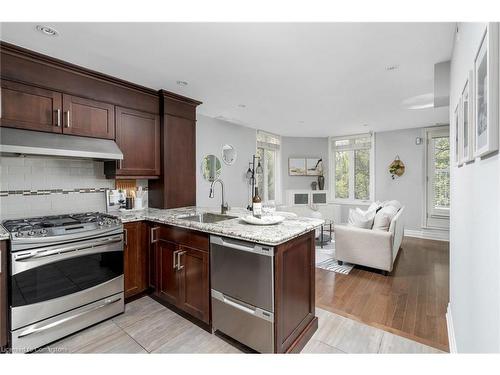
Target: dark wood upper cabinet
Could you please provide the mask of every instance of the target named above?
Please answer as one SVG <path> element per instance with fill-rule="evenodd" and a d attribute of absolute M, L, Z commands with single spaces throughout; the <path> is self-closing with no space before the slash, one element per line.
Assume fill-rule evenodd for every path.
<path fill-rule="evenodd" d="M 160 175 L 160 119 L 159 115 L 134 110 L 120 107 L 116 107 L 116 142 L 124 155 L 124 159 L 117 164 L 116 173 L 117 176 L 142 176 L 144 177 Z"/>
<path fill-rule="evenodd" d="M 125 297 L 128 298 L 143 292 L 148 288 L 148 254 L 149 252 L 147 238 L 147 224 L 142 222 L 124 223 L 124 280 Z"/>
<path fill-rule="evenodd" d="M 1 106 L 2 110 L 0 122 L 1 126 L 18 128 L 23 129 L 58 133 L 62 133 L 62 93 L 40 88 L 3 79 L 1 80 Z"/>
<path fill-rule="evenodd" d="M 114 105 L 65 94 L 63 96 L 63 133 L 67 134 L 91 137 L 110 139 L 115 139 L 115 110 Z"/>
<path fill-rule="evenodd" d="M 174 208 L 196 205 L 196 108 L 201 102 L 160 90 L 160 100 L 162 117 L 161 140 L 161 147 L 162 151 L 161 160 L 162 173 L 159 179 L 150 183 L 149 192 L 149 206 L 156 208 Z"/>

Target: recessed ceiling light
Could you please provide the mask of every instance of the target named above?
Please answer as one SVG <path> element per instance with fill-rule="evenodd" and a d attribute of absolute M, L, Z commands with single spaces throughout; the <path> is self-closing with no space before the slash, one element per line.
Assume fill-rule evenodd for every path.
<path fill-rule="evenodd" d="M 238 107 L 242 108 L 246 108 L 246 105 L 244 104 L 238 104 Z"/>
<path fill-rule="evenodd" d="M 188 82 L 179 80 L 175 82 L 178 83 L 176 84 L 182 87 L 184 87 L 188 85 Z"/>
<path fill-rule="evenodd" d="M 399 67 L 400 66 L 396 64 L 394 65 L 386 66 L 385 70 L 386 69 L 388 71 L 393 71 L 398 69 Z"/>
<path fill-rule="evenodd" d="M 36 28 L 36 30 L 44 34 L 45 35 L 54 37 L 59 35 L 58 31 L 50 27 L 42 25 L 37 25 Z"/>
<path fill-rule="evenodd" d="M 363 124 L 364 127 L 368 127 L 368 124 Z"/>
<path fill-rule="evenodd" d="M 304 120 L 299 120 L 298 122 L 302 124 L 304 123 Z"/>

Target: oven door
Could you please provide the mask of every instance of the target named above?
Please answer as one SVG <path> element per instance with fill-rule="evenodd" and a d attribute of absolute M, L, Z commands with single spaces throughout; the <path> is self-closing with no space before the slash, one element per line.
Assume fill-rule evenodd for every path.
<path fill-rule="evenodd" d="M 34 250 L 11 253 L 11 266 L 12 274 L 10 282 L 11 294 L 11 329 L 14 330 L 36 322 L 123 291 L 123 234 L 98 238 L 61 245 L 39 248 Z"/>

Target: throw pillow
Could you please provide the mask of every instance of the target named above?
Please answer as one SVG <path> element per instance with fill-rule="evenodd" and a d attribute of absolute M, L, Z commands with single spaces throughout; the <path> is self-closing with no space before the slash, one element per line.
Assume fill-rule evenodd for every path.
<path fill-rule="evenodd" d="M 395 216 L 398 211 L 394 206 L 390 205 L 386 205 L 380 210 L 376 214 L 374 218 L 373 226 L 372 230 L 379 230 L 388 231 L 393 217 Z"/>
<path fill-rule="evenodd" d="M 368 208 L 367 211 L 373 211 L 378 212 L 382 207 L 382 203 L 379 201 L 374 201 L 376 202 L 372 202 Z"/>
<path fill-rule="evenodd" d="M 371 229 L 372 227 L 375 216 L 375 211 L 364 211 L 358 208 L 354 209 L 350 209 L 349 213 L 348 224 L 350 226 L 352 226 L 367 229 Z"/>
<path fill-rule="evenodd" d="M 399 201 L 395 200 L 391 200 L 389 201 L 384 201 L 382 204 L 383 207 L 391 206 L 395 207 L 397 211 L 402 207 L 401 203 Z"/>

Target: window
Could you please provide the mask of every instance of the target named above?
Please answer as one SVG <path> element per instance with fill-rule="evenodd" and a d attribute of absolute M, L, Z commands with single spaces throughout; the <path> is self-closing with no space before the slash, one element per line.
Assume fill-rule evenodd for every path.
<path fill-rule="evenodd" d="M 427 176 L 426 199 L 426 227 L 441 227 L 445 228 L 449 226 L 450 200 L 450 146 L 449 127 L 438 127 L 432 128 L 426 130 L 427 146 L 426 154 L 427 162 L 426 172 Z"/>
<path fill-rule="evenodd" d="M 372 189 L 373 185 L 372 180 L 373 175 L 372 170 L 372 138 L 371 134 L 364 134 L 355 136 L 330 138 L 331 153 L 330 157 L 333 162 L 331 163 L 334 177 L 331 188 L 333 193 L 333 198 L 336 200 L 354 201 L 359 200 L 363 201 L 372 199 Z"/>
<path fill-rule="evenodd" d="M 258 130 L 257 133 L 257 149 L 256 154 L 260 159 L 261 166 L 263 170 L 263 173 L 257 175 L 257 184 L 262 201 L 280 201 L 279 192 L 279 183 L 280 137 L 276 135 Z"/>

